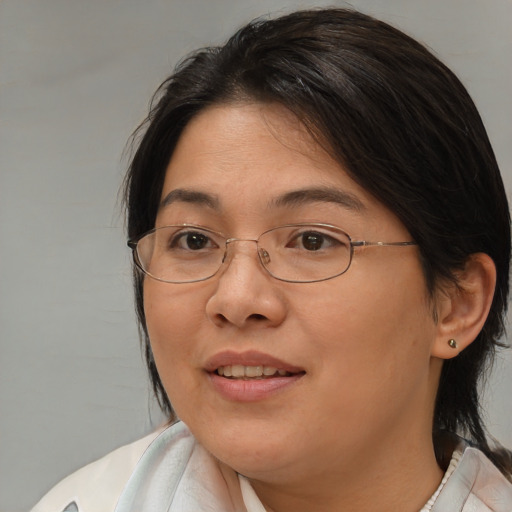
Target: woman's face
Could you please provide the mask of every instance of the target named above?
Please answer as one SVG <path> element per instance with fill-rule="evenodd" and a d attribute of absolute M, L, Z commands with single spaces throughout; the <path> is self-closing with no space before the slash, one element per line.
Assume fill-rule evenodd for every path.
<path fill-rule="evenodd" d="M 220 271 L 208 281 L 174 285 L 146 278 L 144 284 L 144 303 L 150 341 L 161 380 L 177 413 L 211 454 L 244 475 L 264 481 L 291 481 L 309 474 L 342 471 L 364 464 L 368 457 L 429 437 L 437 374 L 429 354 L 437 332 L 416 246 L 356 248 L 351 266 L 345 274 L 322 282 L 301 284 L 278 281 L 269 275 L 259 262 L 255 243 L 241 241 L 229 245 L 228 256 Z M 167 169 L 162 197 L 167 199 L 157 214 L 156 226 L 185 223 L 204 226 L 230 237 L 254 239 L 270 228 L 290 223 L 317 222 L 339 226 L 355 240 L 394 242 L 412 239 L 398 218 L 350 179 L 341 167 L 311 139 L 298 121 L 281 106 L 257 104 L 215 106 L 201 112 L 184 130 Z M 221 367 L 236 374 L 246 366 L 285 370 L 289 373 L 254 379 L 219 376 L 216 370 Z"/>

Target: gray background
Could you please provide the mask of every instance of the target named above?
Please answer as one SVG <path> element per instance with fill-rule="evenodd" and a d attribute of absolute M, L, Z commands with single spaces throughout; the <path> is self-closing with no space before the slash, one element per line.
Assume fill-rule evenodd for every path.
<path fill-rule="evenodd" d="M 139 350 L 132 303 L 128 249 L 124 243 L 123 220 L 117 197 L 123 174 L 123 147 L 131 131 L 144 116 L 151 93 L 181 56 L 197 47 L 222 41 L 240 24 L 258 15 L 287 11 L 293 8 L 327 4 L 323 2 L 224 0 L 2 0 L 0 8 L 0 511 L 9 512 L 27 510 L 56 480 L 118 446 L 140 437 L 161 421 L 150 395 Z M 503 171 L 508 191 L 512 187 L 511 101 L 512 1 L 506 0 L 353 0 L 352 5 L 395 24 L 429 45 L 463 80 L 479 106 Z M 488 422 L 491 432 L 512 448 L 512 361 L 510 351 L 501 357 L 488 394 Z"/>

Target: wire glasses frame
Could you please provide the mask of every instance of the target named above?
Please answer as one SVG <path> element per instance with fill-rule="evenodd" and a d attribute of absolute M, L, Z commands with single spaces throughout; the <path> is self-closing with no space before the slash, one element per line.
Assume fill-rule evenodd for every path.
<path fill-rule="evenodd" d="M 263 232 L 257 239 L 229 238 L 220 233 L 201 226 L 186 224 L 172 225 L 155 228 L 134 239 L 128 240 L 127 244 L 132 250 L 133 260 L 137 268 L 150 277 L 159 281 L 176 284 L 199 282 L 212 278 L 221 268 L 227 257 L 228 246 L 236 242 L 256 242 L 259 261 L 268 274 L 278 280 L 295 283 L 310 283 L 328 280 L 343 274 L 348 270 L 351 264 L 355 247 L 402 247 L 418 245 L 415 241 L 391 242 L 353 241 L 349 235 L 341 229 L 333 225 L 321 223 L 302 223 L 278 226 Z"/>

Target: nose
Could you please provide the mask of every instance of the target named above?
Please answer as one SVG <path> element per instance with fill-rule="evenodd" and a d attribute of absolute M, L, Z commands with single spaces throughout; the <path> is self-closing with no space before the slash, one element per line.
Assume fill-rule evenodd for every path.
<path fill-rule="evenodd" d="M 252 239 L 227 239 L 226 244 L 226 250 L 222 269 L 214 279 L 216 284 L 215 289 L 208 301 L 206 307 L 206 313 L 210 320 L 220 327 L 235 326 L 241 329 L 254 328 L 274 327 L 280 325 L 286 316 L 287 307 L 282 284 L 270 276 L 259 260 L 258 255 L 253 248 L 257 241 Z M 263 249 L 259 249 L 261 258 L 265 259 L 268 255 Z M 233 242 L 244 242 L 239 244 Z"/>

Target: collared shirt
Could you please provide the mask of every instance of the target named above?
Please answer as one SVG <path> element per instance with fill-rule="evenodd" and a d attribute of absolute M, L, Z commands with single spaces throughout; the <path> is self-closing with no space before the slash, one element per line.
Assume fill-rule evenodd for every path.
<path fill-rule="evenodd" d="M 158 435 L 149 436 L 131 445 L 118 449 L 102 459 L 83 468 L 61 482 L 33 508 L 31 512 L 259 512 L 266 512 L 249 481 L 215 459 L 197 442 L 183 422 L 167 428 Z M 474 448 L 466 447 L 460 451 L 460 457 L 431 505 L 431 512 L 512 512 L 512 486 L 483 453 Z"/>

